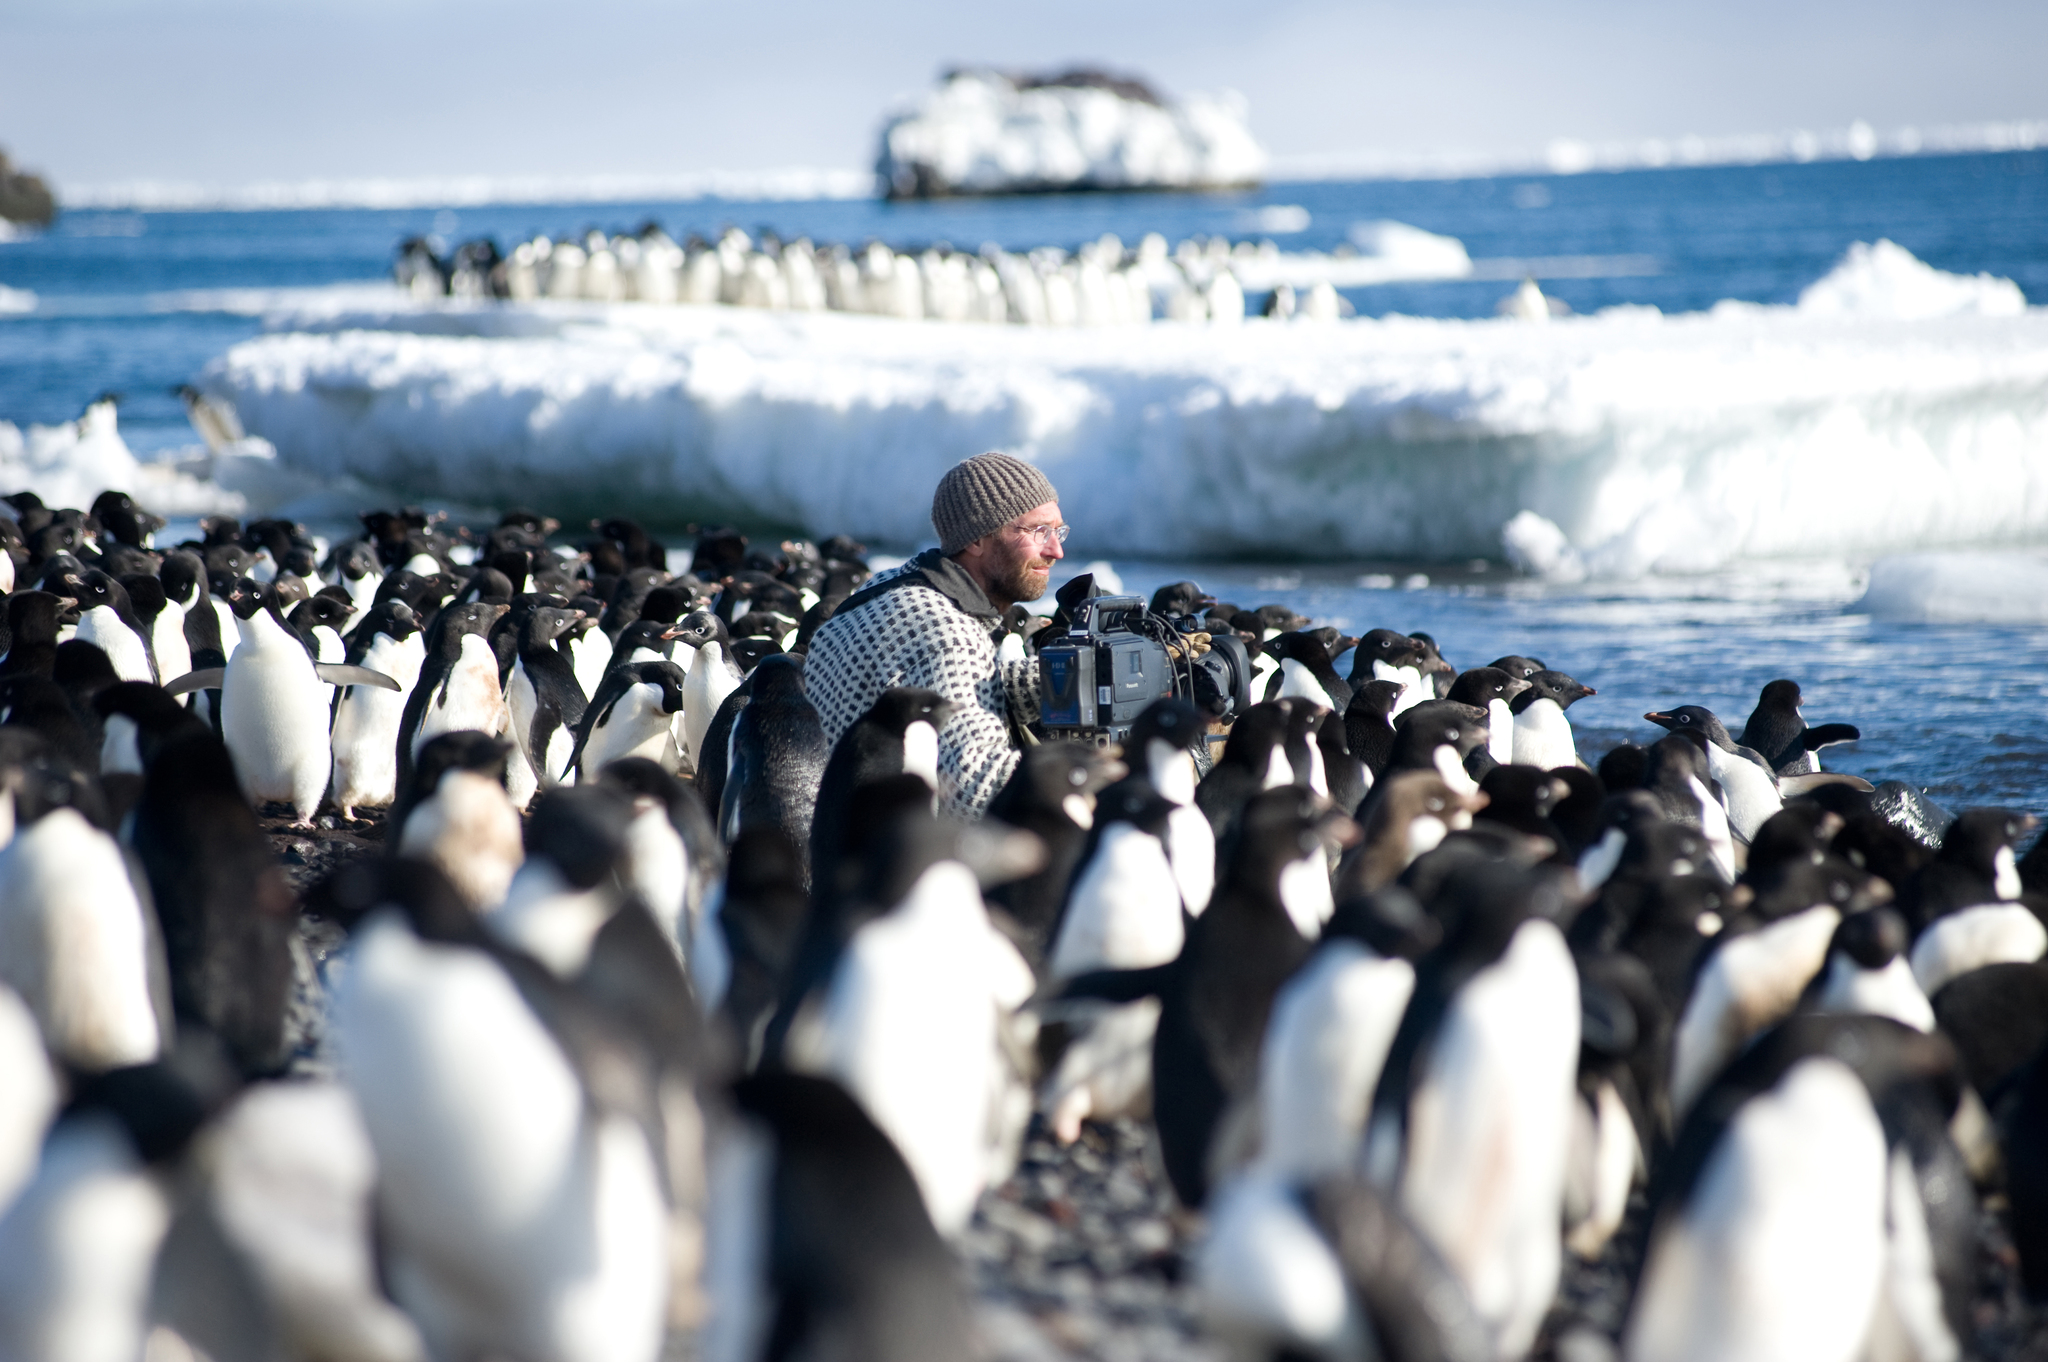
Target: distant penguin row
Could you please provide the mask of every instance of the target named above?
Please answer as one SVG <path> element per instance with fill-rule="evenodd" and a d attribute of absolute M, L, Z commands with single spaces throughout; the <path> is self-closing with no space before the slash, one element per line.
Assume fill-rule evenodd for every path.
<path fill-rule="evenodd" d="M 647 1361 L 685 1351 L 713 1362 L 805 1357 L 951 1362 L 985 1348 L 958 1256 L 1033 1128 L 1071 1144 L 1099 1121 L 1139 1121 L 1191 1224 L 1186 1289 L 1229 1356 L 1497 1360 L 1551 1350 L 1630 1359 L 1957 1358 L 1976 1349 L 1979 1236 L 1991 1216 L 2010 1233 L 2021 1291 L 2048 1301 L 2048 859 L 2017 810 L 1945 811 L 1906 787 L 1817 769 L 1853 726 L 1806 724 L 1796 683 L 1772 681 L 1737 737 L 1704 705 L 1651 712 L 1645 737 L 1585 762 L 1570 715 L 1596 689 L 1519 652 L 1461 672 L 1435 638 L 1379 627 L 1353 637 L 1275 604 L 1247 610 L 1174 582 L 1152 597 L 1196 647 L 1234 636 L 1258 664 L 1257 701 L 1231 721 L 1178 697 L 1149 706 L 1119 748 L 1039 742 L 975 824 L 937 817 L 945 697 L 890 689 L 832 745 L 802 687 L 808 638 L 868 572 L 848 539 L 757 548 L 729 528 L 701 531 L 684 572 L 640 525 L 610 518 L 566 546 L 535 513 L 464 532 L 412 510 L 365 514 L 360 539 L 328 546 L 284 522 L 209 522 L 202 541 L 158 552 L 153 517 L 111 492 L 89 514 L 13 497 L 0 540 L 17 573 L 0 670 L 0 1188 L 0 1356 Z M 263 818 L 301 839 L 388 801 L 381 840 L 294 896 Z M 1559 1299 L 1571 1258 L 1638 1266 L 1607 1316 Z M 997 628 L 1027 658 L 1058 626 L 1006 616 Z"/>
<path fill-rule="evenodd" d="M 541 299 L 737 306 L 777 311 L 861 313 L 902 319 L 1060 327 L 1144 324 L 1157 319 L 1232 324 L 1247 317 L 1247 299 L 1234 266 L 1263 264 L 1278 252 L 1274 244 L 1188 239 L 1169 252 L 1165 237 L 1150 233 L 1132 250 L 1111 234 L 1069 250 L 1049 246 L 1015 253 L 990 244 L 971 254 L 944 244 L 902 251 L 876 240 L 856 248 L 726 229 L 714 243 L 693 235 L 681 246 L 651 222 L 635 233 L 609 236 L 594 229 L 579 239 L 536 238 L 516 244 L 506 256 L 487 238 L 465 243 L 444 261 L 425 238 L 408 238 L 399 247 L 393 278 L 413 297 L 528 302 Z M 1257 314 L 1274 320 L 1335 321 L 1354 312 L 1331 284 L 1324 280 L 1298 291 L 1285 284 L 1267 295 Z"/>

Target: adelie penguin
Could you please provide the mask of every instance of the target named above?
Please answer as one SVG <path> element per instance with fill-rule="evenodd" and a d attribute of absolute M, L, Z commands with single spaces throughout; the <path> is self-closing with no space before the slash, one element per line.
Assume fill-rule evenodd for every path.
<path fill-rule="evenodd" d="M 750 677 L 751 701 L 735 720 L 729 741 L 729 761 L 721 796 L 718 822 L 721 836 L 729 844 L 744 828 L 766 825 L 779 826 L 801 852 L 808 856 L 813 816 L 830 751 L 817 711 L 803 692 L 803 660 L 790 654 L 766 657 Z"/>
<path fill-rule="evenodd" d="M 1860 732 L 1854 725 L 1835 723 L 1809 727 L 1800 711 L 1802 703 L 1800 685 L 1789 679 L 1776 679 L 1765 685 L 1738 741 L 1740 746 L 1756 750 L 1778 775 L 1810 774 L 1820 771 L 1819 750 L 1826 746 L 1859 740 Z"/>
<path fill-rule="evenodd" d="M 1325 709 L 1343 713 L 1350 701 L 1352 686 L 1338 676 L 1332 662 L 1332 650 L 1315 633 L 1298 631 L 1279 635 L 1265 644 L 1266 652 L 1280 661 L 1279 670 L 1268 683 L 1265 699 L 1297 697 L 1309 700 Z"/>
<path fill-rule="evenodd" d="M 1806 792 L 1822 782 L 1847 784 L 1867 792 L 1868 783 L 1849 775 L 1777 774 L 1762 754 L 1731 739 L 1720 719 L 1703 706 L 1685 705 L 1666 712 L 1649 712 L 1643 717 L 1670 731 L 1694 730 L 1705 738 L 1704 752 L 1711 777 L 1723 791 L 1730 828 L 1744 841 L 1750 840 L 1765 821 L 1782 808 L 1785 795 Z"/>
<path fill-rule="evenodd" d="M 512 748 L 509 741 L 474 731 L 455 731 L 429 740 L 423 748 L 387 824 L 386 841 L 391 854 L 428 862 L 439 869 L 472 908 L 485 909 L 499 905 L 524 858 L 520 818 L 506 791 L 505 767 Z"/>
<path fill-rule="evenodd" d="M 522 626 L 518 654 L 505 688 L 511 731 L 534 780 L 544 790 L 566 777 L 575 746 L 575 727 L 581 722 L 587 702 L 570 662 L 554 645 L 583 616 L 580 611 L 545 606 L 532 610 Z"/>
<path fill-rule="evenodd" d="M 1558 671 L 1539 671 L 1529 678 L 1529 688 L 1514 697 L 1509 706 L 1514 715 L 1514 764 L 1535 766 L 1545 770 L 1579 765 L 1572 729 L 1565 712 L 1576 701 L 1594 695 L 1597 691 Z"/>
<path fill-rule="evenodd" d="M 843 844 L 851 804 L 861 786 L 904 773 L 919 775 L 936 792 L 940 789 L 938 732 L 946 725 L 956 707 L 933 690 L 897 687 L 885 690 L 865 714 L 844 732 L 833 747 L 820 777 L 810 840 L 811 879 L 825 894 L 836 892 L 836 869 L 845 851 Z"/>
<path fill-rule="evenodd" d="M 580 779 L 594 779 L 610 761 L 633 756 L 648 758 L 673 774 L 682 768 L 683 758 L 673 732 L 673 717 L 684 710 L 684 673 L 673 662 L 657 661 L 618 665 L 610 670 L 584 710 L 570 764 Z"/>
<path fill-rule="evenodd" d="M 1458 675 L 1451 684 L 1446 698 L 1487 710 L 1489 726 L 1487 750 L 1497 765 L 1513 764 L 1514 716 L 1509 703 L 1531 683 L 1496 667 L 1473 668 Z"/>
<path fill-rule="evenodd" d="M 397 753 L 399 782 L 402 787 L 408 780 L 421 747 L 437 735 L 459 731 L 475 731 L 493 735 L 503 733 L 510 722 L 501 685 L 497 658 L 488 640 L 492 626 L 508 611 L 506 605 L 477 602 L 443 609 L 428 632 L 426 659 L 409 695 L 398 738 Z"/>
<path fill-rule="evenodd" d="M 1027 748 L 1008 781 L 989 804 L 988 819 L 1034 834 L 1044 846 L 1045 862 L 1038 871 L 989 889 L 985 894 L 992 915 L 1036 970 L 1042 967 L 1068 889 L 1093 827 L 1095 802 L 1104 788 L 1128 775 L 1128 768 L 1104 749 L 1078 743 L 1046 743 Z M 1190 810 L 1196 818 L 1207 821 L 1199 811 Z"/>
<path fill-rule="evenodd" d="M 401 600 L 389 599 L 374 603 L 350 637 L 347 662 L 388 675 L 401 686 L 397 692 L 374 686 L 346 686 L 336 693 L 332 731 L 333 767 L 330 796 L 345 821 L 353 821 L 357 807 L 389 807 L 397 793 L 397 745 L 408 699 L 426 659 L 424 644 L 415 612 Z"/>
<path fill-rule="evenodd" d="M 81 617 L 74 637 L 99 647 L 108 655 L 120 680 L 154 682 L 159 680 L 150 647 L 150 631 L 135 614 L 127 592 L 117 580 L 95 569 L 79 573 L 67 573 L 61 578 L 64 589 L 77 601 Z"/>

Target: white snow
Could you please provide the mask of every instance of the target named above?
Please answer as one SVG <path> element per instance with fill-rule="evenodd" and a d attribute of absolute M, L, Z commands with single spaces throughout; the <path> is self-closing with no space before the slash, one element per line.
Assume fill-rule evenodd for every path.
<path fill-rule="evenodd" d="M 2013 316 L 2026 310 L 2026 299 L 2015 282 L 1983 273 L 1969 277 L 1935 270 L 1892 241 L 1882 239 L 1873 244 L 1855 243 L 1835 270 L 1803 291 L 1798 304 L 1801 310 L 1816 315 L 1850 315 L 1921 319 L 1958 315 Z"/>
<path fill-rule="evenodd" d="M 0 315 L 11 314 L 26 314 L 34 311 L 37 305 L 37 296 L 33 291 L 11 288 L 0 284 Z M 5 220 L 0 218 L 0 226 L 5 226 Z"/>
<path fill-rule="evenodd" d="M 2048 556 L 2035 551 L 1907 553 L 1880 558 L 1872 566 L 1865 595 L 1846 609 L 1852 613 L 1864 613 L 1890 621 L 1940 623 L 2048 624 Z"/>
<path fill-rule="evenodd" d="M 1062 187 L 1123 188 L 1218 187 L 1255 183 L 1263 177 L 1267 157 L 1248 129 L 1243 98 L 1231 92 L 1216 96 L 1194 95 L 1172 105 L 1132 98 L 1100 86 L 1046 84 L 1023 89 L 1000 72 L 958 71 L 925 95 L 913 109 L 888 120 L 881 132 L 877 172 L 886 191 L 898 195 L 929 193 L 989 193 Z"/>
<path fill-rule="evenodd" d="M 1734 305 L 1673 317 L 1643 307 L 1526 323 L 1395 318 L 1312 325 L 1252 319 L 1231 327 L 1170 322 L 1077 329 L 910 322 L 871 316 L 692 306 L 389 304 L 277 319 L 291 329 L 238 345 L 209 367 L 202 384 L 234 401 L 248 430 L 273 442 L 285 470 L 476 503 L 541 501 L 568 515 L 635 502 L 650 522 L 739 516 L 906 546 L 928 538 L 929 490 L 946 467 L 972 451 L 1003 449 L 1037 461 L 1060 488 L 1074 553 L 1111 555 L 1488 556 L 1501 551 L 1503 526 L 1530 512 L 1516 536 L 1531 571 L 1555 571 L 1574 556 L 1591 575 L 1703 571 L 1744 557 L 1870 556 L 1909 549 L 2024 541 L 2048 532 L 2048 309 L 1916 319 L 1829 310 L 1872 292 L 1841 286 L 1827 307 Z M 1871 257 L 1855 253 L 1829 279 L 1850 282 Z"/>
<path fill-rule="evenodd" d="M 0 483 L 12 489 L 33 491 L 51 506 L 89 507 L 100 492 L 110 488 L 127 491 L 146 507 L 163 514 L 177 516 L 243 512 L 247 500 L 210 476 L 196 477 L 170 465 L 139 462 L 119 434 L 113 403 L 98 402 L 76 421 L 53 426 L 31 425 L 24 429 L 0 420 Z M 251 442 L 252 448 L 268 449 L 259 442 Z M 221 470 L 208 467 L 209 476 Z"/>

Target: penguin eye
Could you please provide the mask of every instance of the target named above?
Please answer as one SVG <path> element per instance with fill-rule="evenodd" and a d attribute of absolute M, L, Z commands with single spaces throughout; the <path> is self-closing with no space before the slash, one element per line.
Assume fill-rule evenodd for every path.
<path fill-rule="evenodd" d="M 1429 808 L 1433 811 L 1441 810 L 1444 806 L 1443 801 L 1439 798 L 1431 797 L 1427 802 Z"/>
<path fill-rule="evenodd" d="M 1691 716 L 1681 715 L 1681 722 L 1689 725 L 1692 721 Z"/>

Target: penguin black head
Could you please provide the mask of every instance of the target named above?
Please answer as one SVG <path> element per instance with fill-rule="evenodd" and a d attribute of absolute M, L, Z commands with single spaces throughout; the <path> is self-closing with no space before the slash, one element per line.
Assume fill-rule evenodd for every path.
<path fill-rule="evenodd" d="M 353 612 L 352 603 L 322 594 L 310 597 L 294 608 L 288 621 L 295 627 L 302 627 L 309 630 L 316 625 L 338 630 L 346 624 Z"/>
<path fill-rule="evenodd" d="M 1346 713 L 1356 713 L 1386 721 L 1404 688 L 1400 682 L 1381 680 L 1371 680 L 1355 686 Z"/>
<path fill-rule="evenodd" d="M 1311 621 L 1290 608 L 1276 604 L 1267 604 L 1256 608 L 1253 612 L 1259 619 L 1262 630 L 1276 630 L 1284 633 L 1306 629 Z"/>
<path fill-rule="evenodd" d="M 645 649 L 656 653 L 665 658 L 672 658 L 674 640 L 681 636 L 682 631 L 674 626 L 653 620 L 642 619 L 627 625 L 620 633 L 613 649 L 619 657 L 629 656 L 636 650 Z"/>
<path fill-rule="evenodd" d="M 306 910 L 352 930 L 371 912 L 380 907 L 395 907 L 404 914 L 414 932 L 424 940 L 455 944 L 475 944 L 485 939 L 477 917 L 445 872 L 428 861 L 396 856 L 381 859 L 361 858 L 348 863 L 308 892 Z"/>
<path fill-rule="evenodd" d="M 1353 667 L 1354 674 L 1363 673 L 1370 675 L 1372 663 L 1382 663 L 1391 667 L 1418 667 L 1422 654 L 1421 645 L 1412 637 L 1391 629 L 1374 629 L 1359 637 L 1357 642 Z"/>
<path fill-rule="evenodd" d="M 750 675 L 765 661 L 775 656 L 784 655 L 779 643 L 774 639 L 759 636 L 734 640 L 729 651 L 744 675 Z"/>
<path fill-rule="evenodd" d="M 1661 712 L 1645 712 L 1644 719 L 1673 732 L 1690 729 L 1700 732 L 1715 746 L 1725 751 L 1735 750 L 1733 740 L 1720 720 L 1712 711 L 1698 705 L 1685 705 Z"/>
<path fill-rule="evenodd" d="M 1176 750 L 1196 750 L 1205 738 L 1207 727 L 1192 704 L 1176 697 L 1164 697 L 1147 707 L 1134 722 L 1125 746 L 1128 752 L 1143 753 L 1151 741 L 1163 741 Z"/>
<path fill-rule="evenodd" d="M 1115 783 L 1101 792 L 1096 799 L 1094 817 L 1097 828 L 1112 822 L 1127 823 L 1155 837 L 1164 837 L 1167 822 L 1178 806 L 1158 794 L 1145 783 L 1125 780 Z"/>
<path fill-rule="evenodd" d="M 1529 689 L 1518 694 L 1510 703 L 1511 710 L 1519 715 L 1538 699 L 1550 699 L 1562 709 L 1566 709 L 1577 700 L 1594 695 L 1596 691 L 1561 672 L 1540 669 L 1528 677 Z"/>
<path fill-rule="evenodd" d="M 81 612 L 104 606 L 118 608 L 126 603 L 126 594 L 112 577 L 96 569 L 87 569 L 82 572 L 67 572 L 60 579 L 67 595 L 77 602 Z"/>
<path fill-rule="evenodd" d="M 120 715 L 136 724 L 138 750 L 146 765 L 151 760 L 154 750 L 172 738 L 188 732 L 207 730 L 207 723 L 158 686 L 143 682 L 116 682 L 93 695 L 92 706 L 102 718 Z"/>
<path fill-rule="evenodd" d="M 1268 653 L 1276 658 L 1295 661 L 1314 670 L 1326 668 L 1331 664 L 1332 655 L 1326 642 L 1313 631 L 1290 631 L 1278 635 L 1265 644 Z"/>
<path fill-rule="evenodd" d="M 1287 708 L 1275 702 L 1262 702 L 1249 708 L 1232 725 L 1219 764 L 1238 767 L 1262 777 L 1268 769 L 1273 748 L 1286 742 L 1290 714 Z"/>
<path fill-rule="evenodd" d="M 625 830 L 633 815 L 631 800 L 623 791 L 601 782 L 553 789 L 544 792 L 535 803 L 523 839 L 528 859 L 543 858 L 553 863 L 568 882 L 578 890 L 593 889 L 614 873 L 626 851 Z"/>
<path fill-rule="evenodd" d="M 1126 764 L 1095 745 L 1072 742 L 1054 742 L 1035 745 L 1024 752 L 1015 772 L 989 806 L 989 816 L 1017 826 L 1041 826 L 1034 814 L 1052 813 L 1075 822 L 1065 801 L 1077 795 L 1090 811 L 1096 794 L 1129 774 Z"/>
<path fill-rule="evenodd" d="M 414 804 L 431 795 L 445 775 L 456 770 L 467 771 L 496 781 L 502 785 L 506 782 L 506 765 L 513 743 L 473 730 L 463 730 L 437 735 L 422 746 L 414 766 Z"/>
<path fill-rule="evenodd" d="M 137 575 L 154 577 L 160 564 L 158 556 L 148 551 L 120 544 L 113 544 L 102 549 L 99 564 L 101 569 L 118 580 Z"/>
<path fill-rule="evenodd" d="M 664 624 L 675 624 L 692 606 L 696 597 L 685 588 L 670 583 L 654 587 L 647 594 L 641 606 L 640 618 Z"/>
<path fill-rule="evenodd" d="M 59 1120 L 76 1120 L 95 1113 L 114 1119 L 127 1135 L 137 1155 L 145 1164 L 162 1164 L 180 1155 L 207 1120 L 212 1104 L 188 1076 L 180 1073 L 174 1061 L 159 1061 L 144 1065 L 110 1070 L 80 1078 L 73 1088 L 71 1098 Z M 189 1024 L 180 1021 L 181 1036 Z"/>
<path fill-rule="evenodd" d="M 16 645 L 27 642 L 55 644 L 63 607 L 63 598 L 45 591 L 27 590 L 15 592 L 7 598 L 7 612 L 10 631 Z"/>
<path fill-rule="evenodd" d="M 1482 667 L 1466 670 L 1454 679 L 1446 698 L 1484 709 L 1494 698 L 1507 701 L 1530 687 L 1528 681 L 1495 667 Z"/>
<path fill-rule="evenodd" d="M 1506 672 L 1511 676 L 1524 680 L 1533 681 L 1536 674 L 1547 669 L 1540 660 L 1517 655 L 1508 655 L 1491 662 L 1489 666 Z"/>
<path fill-rule="evenodd" d="M 1706 737 L 1695 729 L 1684 729 L 1660 740 L 1647 749 L 1643 787 L 1691 792 L 1686 780 L 1688 776 L 1696 777 L 1703 783 L 1710 777 L 1705 754 Z"/>
<path fill-rule="evenodd" d="M 779 652 L 761 659 L 752 672 L 751 692 L 753 705 L 771 704 L 808 703 L 803 690 L 803 658 Z"/>
<path fill-rule="evenodd" d="M 529 646 L 546 646 L 571 631 L 577 623 L 588 619 L 583 611 L 552 605 L 535 608 L 529 615 L 524 627 L 526 635 L 524 642 Z"/>
<path fill-rule="evenodd" d="M 1826 853 L 1834 836 L 1844 825 L 1842 818 L 1818 805 L 1802 801 L 1788 804 L 1760 825 L 1751 840 L 1748 862 L 1750 872 L 1757 872 L 1782 862 L 1805 861 L 1817 863 Z"/>
<path fill-rule="evenodd" d="M 1490 799 L 1483 816 L 1527 832 L 1551 836 L 1550 817 L 1560 802 L 1570 794 L 1570 788 L 1564 781 L 1534 767 L 1506 765 L 1489 770 L 1480 783 L 1481 791 Z"/>
<path fill-rule="evenodd" d="M 376 602 L 368 612 L 361 628 L 367 626 L 372 634 L 383 634 L 401 643 L 420 629 L 419 616 L 403 600 L 388 598 Z"/>
<path fill-rule="evenodd" d="M 1218 847 L 1220 879 L 1241 891 L 1277 899 L 1281 872 L 1291 863 L 1324 856 L 1331 842 L 1344 846 L 1358 840 L 1358 826 L 1305 788 L 1289 785 L 1263 791 L 1248 800 L 1229 837 L 1228 847 Z"/>
<path fill-rule="evenodd" d="M 1962 865 L 1988 876 L 1996 874 L 1999 851 L 2010 851 L 2023 836 L 2039 824 L 2033 815 L 2008 809 L 1986 808 L 1967 810 L 1960 814 L 1944 835 L 1937 860 Z"/>
<path fill-rule="evenodd" d="M 514 593 L 514 584 L 506 574 L 491 567 L 483 567 L 473 573 L 459 595 L 459 600 L 510 605 Z"/>
<path fill-rule="evenodd" d="M 1642 788 L 1647 778 L 1647 749 L 1632 743 L 1621 743 L 1602 756 L 1597 768 L 1598 776 L 1606 792 L 1611 795 Z"/>
<path fill-rule="evenodd" d="M 1448 700 L 1423 701 L 1405 711 L 1395 725 L 1395 765 L 1430 766 L 1433 762 L 1432 754 L 1438 746 L 1449 746 L 1455 750 L 1460 761 L 1487 740 L 1491 732 L 1486 710 Z"/>
<path fill-rule="evenodd" d="M 281 570 L 270 585 L 276 596 L 278 611 L 283 612 L 311 598 L 314 593 L 311 585 L 305 578 Z"/>
<path fill-rule="evenodd" d="M 1801 688 L 1796 681 L 1789 679 L 1776 679 L 1766 684 L 1761 691 L 1757 707 L 1759 710 L 1768 709 L 1783 711 L 1796 711 L 1802 704 Z"/>
<path fill-rule="evenodd" d="M 944 727 L 956 710 L 955 704 L 935 691 L 917 688 L 895 687 L 884 691 L 858 722 L 877 725 L 886 731 L 899 736 L 913 723 L 924 722 L 936 730 Z"/>
<path fill-rule="evenodd" d="M 335 550 L 334 567 L 342 577 L 351 582 L 359 582 L 381 571 L 381 566 L 371 545 L 356 539 Z"/>
<path fill-rule="evenodd" d="M 221 594 L 238 620 L 249 620 L 265 609 L 281 617 L 278 595 L 274 588 L 244 577 L 235 581 L 227 592 Z"/>
<path fill-rule="evenodd" d="M 136 619 L 145 624 L 153 622 L 166 606 L 168 597 L 159 579 L 151 575 L 138 574 L 118 579 L 120 586 L 127 596 L 131 610 Z"/>
<path fill-rule="evenodd" d="M 474 601 L 442 610 L 436 622 L 441 631 L 442 647 L 459 651 L 462 638 L 468 635 L 488 636 L 492 628 L 509 610 L 509 604 L 503 603 Z"/>
<path fill-rule="evenodd" d="M 1151 599 L 1150 608 L 1152 613 L 1170 616 L 1194 615 L 1216 604 L 1215 599 L 1203 592 L 1197 583 L 1190 580 L 1173 583 L 1158 588 Z"/>
<path fill-rule="evenodd" d="M 1902 954 L 1910 943 L 1906 920 L 1895 910 L 1885 907 L 1875 907 L 1852 913 L 1844 917 L 1835 932 L 1829 951 L 1843 953 L 1866 970 L 1882 969 Z"/>
<path fill-rule="evenodd" d="M 189 551 L 177 550 L 166 554 L 158 572 L 158 579 L 169 599 L 187 607 L 194 605 L 206 587 L 207 577 L 203 560 Z"/>
<path fill-rule="evenodd" d="M 672 637 L 693 647 L 699 647 L 708 642 L 717 641 L 728 645 L 732 640 L 724 621 L 712 612 L 704 610 L 695 610 L 675 621 L 675 630 Z"/>

